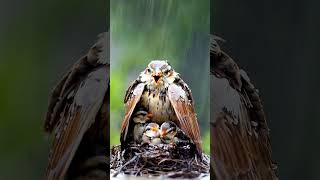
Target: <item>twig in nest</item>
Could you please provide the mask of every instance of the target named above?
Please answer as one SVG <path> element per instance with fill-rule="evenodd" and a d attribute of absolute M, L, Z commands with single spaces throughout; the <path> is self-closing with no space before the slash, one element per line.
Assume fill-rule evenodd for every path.
<path fill-rule="evenodd" d="M 120 173 L 122 169 L 131 163 L 135 161 L 135 160 L 138 156 L 137 155 L 132 158 L 132 159 L 128 161 L 122 166 L 121 165 L 120 169 L 112 176 L 115 177 Z"/>
<path fill-rule="evenodd" d="M 170 177 L 189 178 L 199 177 L 201 175 L 209 175 L 209 168 L 210 160 L 209 156 L 203 154 L 203 158 L 199 159 L 193 155 L 195 154 L 194 150 L 188 146 L 177 147 L 167 144 L 157 146 L 141 145 L 131 145 L 122 152 L 120 146 L 113 147 L 111 151 L 111 155 L 110 168 L 118 171 L 112 176 L 116 177 L 119 173 L 129 174 L 137 176 L 142 176 L 146 175 Z"/>

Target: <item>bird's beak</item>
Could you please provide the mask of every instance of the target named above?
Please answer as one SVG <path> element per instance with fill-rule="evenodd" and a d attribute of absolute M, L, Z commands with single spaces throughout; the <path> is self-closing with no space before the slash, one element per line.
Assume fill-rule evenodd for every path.
<path fill-rule="evenodd" d="M 153 76 L 153 77 L 156 83 L 158 83 L 159 80 L 162 76 L 162 72 L 161 71 L 157 71 L 151 75 Z"/>
<path fill-rule="evenodd" d="M 149 132 L 148 130 L 146 133 L 147 136 L 152 137 L 159 136 L 159 132 L 158 128 L 151 128 Z"/>
<path fill-rule="evenodd" d="M 165 137 L 167 133 L 166 134 L 166 130 L 161 130 L 160 132 L 160 136 L 161 138 Z"/>

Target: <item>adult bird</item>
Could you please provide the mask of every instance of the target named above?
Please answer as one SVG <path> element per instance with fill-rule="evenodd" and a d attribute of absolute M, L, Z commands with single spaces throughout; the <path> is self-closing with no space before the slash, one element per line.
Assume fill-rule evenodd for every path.
<path fill-rule="evenodd" d="M 196 146 L 198 155 L 202 156 L 201 140 L 199 128 L 196 115 L 191 91 L 186 83 L 181 79 L 179 75 L 171 66 L 167 61 L 159 60 L 155 60 L 150 62 L 145 70 L 141 72 L 137 79 L 131 84 L 126 93 L 124 101 L 125 105 L 125 116 L 122 124 L 120 140 L 122 148 L 126 146 L 132 141 L 132 131 L 134 124 L 132 120 L 132 116 L 136 111 L 145 110 L 152 115 L 152 122 L 160 124 L 166 121 L 173 121 L 187 134 Z"/>
<path fill-rule="evenodd" d="M 271 157 L 271 147 L 269 137 L 269 130 L 261 101 L 257 90 L 253 85 L 245 72 L 241 70 L 231 57 L 221 50 L 214 36 L 211 36 L 211 46 L 210 57 L 211 61 L 210 70 L 211 92 L 211 103 L 210 107 L 211 117 L 211 158 L 212 173 L 215 178 L 219 180 L 268 180 L 277 179 L 275 171 L 276 167 Z"/>
<path fill-rule="evenodd" d="M 53 141 L 45 174 L 45 179 L 55 180 L 56 179 L 106 179 L 108 166 L 106 155 L 109 154 L 109 131 L 108 127 L 109 119 L 109 73 L 110 67 L 109 62 L 109 33 L 104 33 L 99 36 L 99 40 L 92 46 L 87 54 L 81 58 L 61 80 L 54 89 L 49 100 L 49 105 L 45 120 L 44 131 L 53 136 Z"/>

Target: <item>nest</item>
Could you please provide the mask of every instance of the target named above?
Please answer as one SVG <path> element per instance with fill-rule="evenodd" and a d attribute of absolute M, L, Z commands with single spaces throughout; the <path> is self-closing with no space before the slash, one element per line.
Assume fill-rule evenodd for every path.
<path fill-rule="evenodd" d="M 121 147 L 120 145 L 112 147 L 111 151 L 111 155 L 110 168 L 117 172 L 113 175 L 114 177 L 121 173 L 137 176 L 162 176 L 170 178 L 194 178 L 202 176 L 206 176 L 209 174 L 210 164 L 210 159 L 208 155 L 202 154 L 202 158 L 196 155 L 195 149 L 188 145 L 184 146 L 175 146 L 170 144 L 150 145 L 146 144 L 142 145 L 138 144 L 132 144 L 121 151 Z"/>

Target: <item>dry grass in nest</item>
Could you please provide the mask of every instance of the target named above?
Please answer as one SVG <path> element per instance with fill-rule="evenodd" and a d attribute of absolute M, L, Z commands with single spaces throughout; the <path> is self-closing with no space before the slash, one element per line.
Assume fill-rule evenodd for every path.
<path fill-rule="evenodd" d="M 183 146 L 174 146 L 170 144 L 150 145 L 145 144 L 145 145 L 132 144 L 126 148 L 121 152 L 121 148 L 120 145 L 112 147 L 111 151 L 111 155 L 110 168 L 117 172 L 112 176 L 116 176 L 120 173 L 137 176 L 162 176 L 170 178 L 194 178 L 202 176 L 206 176 L 209 174 L 210 164 L 210 159 L 208 155 L 203 154 L 201 159 L 194 154 L 196 154 L 195 149 L 190 147 L 189 145 Z"/>

